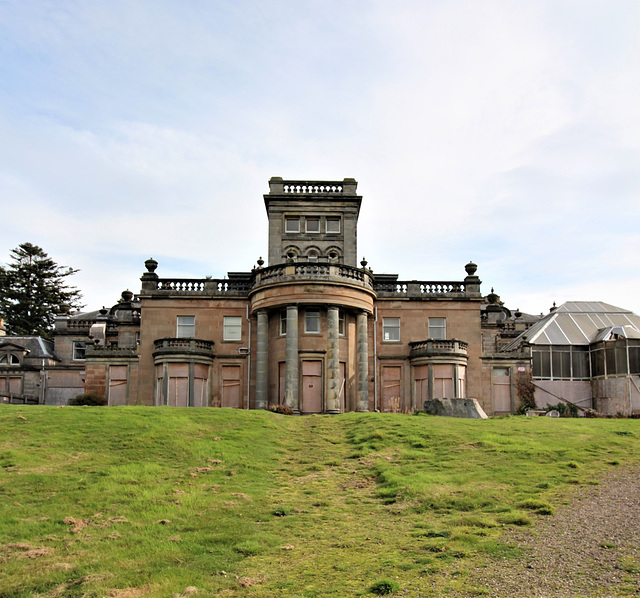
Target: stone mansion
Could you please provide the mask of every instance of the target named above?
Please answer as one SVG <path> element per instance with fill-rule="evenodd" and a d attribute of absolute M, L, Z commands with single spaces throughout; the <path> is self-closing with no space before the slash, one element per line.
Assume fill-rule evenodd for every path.
<path fill-rule="evenodd" d="M 160 265 L 153 259 L 146 260 L 139 293 L 126 292 L 110 310 L 56 317 L 54 345 L 40 344 L 45 351 L 30 375 L 13 370 L 13 393 L 36 396 L 40 403 L 65 404 L 68 399 L 84 392 L 105 396 L 110 405 L 154 405 L 264 409 L 279 403 L 300 414 L 357 411 L 409 412 L 420 408 L 431 398 L 476 398 L 488 414 L 513 413 L 519 404 L 518 379 L 531 374 L 533 352 L 526 342 L 513 343 L 541 318 L 509 311 L 494 292 L 483 295 L 475 263 L 467 263 L 459 280 L 439 281 L 398 280 L 398 275 L 372 273 L 364 259 L 358 263 L 357 226 L 362 197 L 357 194 L 357 181 L 295 181 L 272 177 L 264 201 L 268 222 L 268 260 L 248 272 L 229 272 L 225 279 L 162 278 Z M 16 366 L 38 356 L 32 350 L 19 349 L 18 339 L 3 337 L 0 348 L 15 352 Z M 0 385 L 5 371 L 0 361 Z"/>

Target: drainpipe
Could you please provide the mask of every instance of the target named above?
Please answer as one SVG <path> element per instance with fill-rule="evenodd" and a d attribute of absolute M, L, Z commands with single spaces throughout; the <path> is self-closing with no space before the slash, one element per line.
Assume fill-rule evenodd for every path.
<path fill-rule="evenodd" d="M 378 390 L 377 367 L 377 323 L 378 319 L 377 312 L 377 307 L 374 307 L 374 411 L 379 413 L 378 406 Z"/>
<path fill-rule="evenodd" d="M 248 322 L 248 329 L 249 337 L 248 344 L 247 367 L 247 390 L 246 409 L 249 410 L 250 408 L 250 387 L 251 365 L 251 330 L 252 332 L 251 324 L 251 320 L 249 314 L 249 307 L 247 304 L 246 309 L 246 318 Z"/>

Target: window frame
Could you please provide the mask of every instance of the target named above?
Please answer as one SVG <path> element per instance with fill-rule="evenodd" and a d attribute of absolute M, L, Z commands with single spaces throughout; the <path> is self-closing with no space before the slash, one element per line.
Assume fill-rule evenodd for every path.
<path fill-rule="evenodd" d="M 446 317 L 428 317 L 428 338 L 434 340 L 447 340 Z M 438 330 L 442 331 L 442 336 L 437 336 L 433 333 Z M 442 323 L 437 323 L 436 321 L 440 321 Z"/>
<path fill-rule="evenodd" d="M 321 334 L 320 309 L 305 309 L 305 326 L 304 328 L 305 334 Z M 311 329 L 309 325 L 313 321 L 317 322 L 317 329 Z"/>
<path fill-rule="evenodd" d="M 242 342 L 242 316 L 223 316 L 223 342 Z"/>
<path fill-rule="evenodd" d="M 320 218 L 318 217 L 307 217 L 309 218 L 305 218 L 305 233 L 310 234 L 319 234 L 321 231 L 321 225 Z M 311 222 L 317 222 L 317 230 L 311 230 L 309 226 L 310 221 Z"/>
<path fill-rule="evenodd" d="M 301 232 L 300 221 L 300 217 L 285 216 L 285 233 L 290 234 L 298 234 Z M 290 229 L 289 226 L 290 223 L 296 223 L 295 229 Z"/>
<path fill-rule="evenodd" d="M 345 337 L 346 335 L 346 316 L 344 311 L 343 310 L 339 310 L 338 315 L 338 333 L 340 337 Z"/>
<path fill-rule="evenodd" d="M 286 336 L 287 332 L 287 310 L 286 309 L 280 311 L 279 334 L 281 336 Z"/>
<path fill-rule="evenodd" d="M 72 361 L 85 361 L 86 359 L 85 355 L 87 343 L 84 341 L 72 341 Z"/>
<path fill-rule="evenodd" d="M 382 328 L 382 338 L 383 342 L 396 343 L 401 341 L 401 324 L 400 317 L 383 317 Z M 390 334 L 394 331 L 397 331 L 397 338 L 391 338 L 391 336 L 396 336 L 396 334 Z M 388 334 L 389 338 L 386 338 Z"/>
<path fill-rule="evenodd" d="M 178 315 L 176 318 L 176 338 L 195 338 L 195 315 Z M 192 335 L 185 334 L 186 329 L 191 329 Z M 191 319 L 191 323 L 186 322 L 187 319 Z"/>
<path fill-rule="evenodd" d="M 325 226 L 325 230 L 327 234 L 340 234 L 341 232 L 341 219 L 338 217 L 327 217 L 326 219 Z M 330 230 L 329 227 L 329 223 L 337 223 L 337 230 Z"/>

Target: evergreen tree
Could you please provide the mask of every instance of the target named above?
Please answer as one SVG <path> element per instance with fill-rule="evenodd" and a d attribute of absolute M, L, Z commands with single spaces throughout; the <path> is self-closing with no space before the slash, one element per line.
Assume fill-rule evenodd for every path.
<path fill-rule="evenodd" d="M 0 266 L 0 317 L 4 318 L 8 335 L 38 335 L 50 338 L 55 315 L 71 308 L 80 309 L 81 293 L 76 288 L 67 286 L 65 279 L 79 270 L 57 265 L 40 247 L 29 243 L 24 243 L 11 251 L 12 262 L 5 267 Z"/>

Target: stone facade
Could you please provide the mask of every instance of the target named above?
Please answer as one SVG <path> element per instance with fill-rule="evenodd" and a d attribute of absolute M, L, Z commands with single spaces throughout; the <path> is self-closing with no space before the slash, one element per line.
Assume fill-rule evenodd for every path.
<path fill-rule="evenodd" d="M 511 381 L 519 368 L 530 368 L 531 355 L 521 351 L 501 353 L 501 347 L 514 336 L 516 325 L 504 320 L 508 311 L 495 295 L 483 297 L 475 263 L 466 264 L 464 275 L 453 281 L 399 280 L 397 274 L 374 274 L 364 259 L 358 263 L 357 224 L 362 198 L 353 179 L 338 181 L 294 181 L 273 177 L 264 200 L 269 231 L 267 264 L 260 258 L 252 271 L 228 273 L 227 278 L 181 279 L 160 277 L 156 260 L 147 259 L 139 293 L 124 292 L 115 306 L 91 314 L 63 315 L 56 319 L 55 349 L 59 355 L 58 372 L 80 372 L 85 392 L 105 396 L 111 406 L 136 404 L 264 409 L 281 403 L 299 414 L 356 411 L 412 412 L 433 399 L 476 399 L 487 414 L 516 410 L 519 401 L 512 382 L 496 381 L 497 371 L 508 371 Z M 79 394 L 75 383 L 69 385 L 66 398 Z M 54 401 L 66 401 L 63 392 Z"/>

